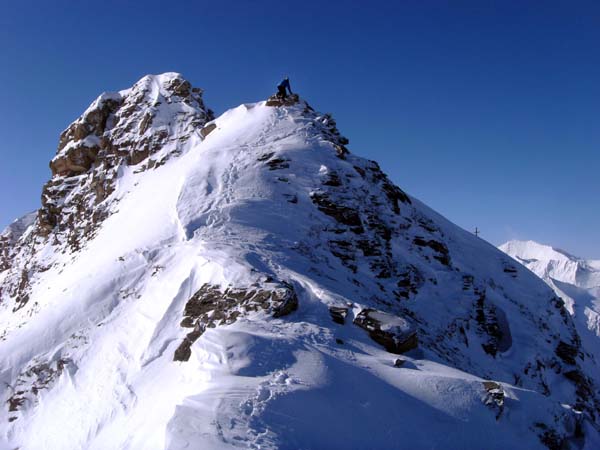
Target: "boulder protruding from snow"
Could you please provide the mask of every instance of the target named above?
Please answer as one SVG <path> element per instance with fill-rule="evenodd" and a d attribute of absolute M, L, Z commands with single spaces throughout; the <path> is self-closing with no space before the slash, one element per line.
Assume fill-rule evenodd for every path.
<path fill-rule="evenodd" d="M 343 325 L 345 324 L 345 320 L 348 314 L 348 308 L 346 307 L 340 307 L 333 306 L 329 307 L 329 312 L 331 317 L 334 322 Z"/>
<path fill-rule="evenodd" d="M 268 98 L 266 102 L 266 106 L 276 107 L 285 106 L 293 106 L 299 102 L 299 96 L 296 94 L 291 94 L 284 97 L 281 97 L 275 94 Z"/>
<path fill-rule="evenodd" d="M 418 339 L 416 329 L 404 318 L 367 308 L 362 310 L 355 318 L 353 323 L 358 326 L 366 330 L 374 341 L 382 345 L 389 353 L 402 354 L 418 347 Z"/>
<path fill-rule="evenodd" d="M 205 138 L 213 131 L 217 128 L 216 124 L 212 123 L 210 123 L 203 127 L 200 131 L 201 136 L 204 138 Z"/>
<path fill-rule="evenodd" d="M 499 383 L 492 381 L 484 381 L 482 382 L 485 392 L 484 404 L 494 411 L 495 411 L 496 415 L 496 420 L 498 420 L 502 414 L 504 409 L 504 403 L 505 395 L 504 391 L 502 387 Z"/>
<path fill-rule="evenodd" d="M 207 284 L 203 285 L 187 302 L 184 311 L 184 318 L 181 322 L 181 327 L 193 329 L 184 339 L 175 352 L 174 361 L 187 361 L 191 355 L 191 345 L 203 334 L 206 329 L 234 323 L 240 315 L 246 315 L 253 312 L 265 311 L 275 318 L 285 316 L 296 310 L 298 306 L 298 298 L 292 285 L 285 282 L 280 283 L 269 283 L 263 286 L 256 285 L 245 288 L 228 288 L 223 290 L 218 286 Z"/>

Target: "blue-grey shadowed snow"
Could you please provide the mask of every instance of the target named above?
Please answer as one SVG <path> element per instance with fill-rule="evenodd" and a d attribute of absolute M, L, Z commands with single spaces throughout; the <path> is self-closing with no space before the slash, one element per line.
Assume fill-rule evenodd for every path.
<path fill-rule="evenodd" d="M 495 433 L 490 426 L 496 419 L 492 416 L 482 414 L 467 421 L 447 414 L 408 394 L 400 391 L 365 370 L 325 355 L 323 363 L 327 368 L 327 379 L 323 387 L 308 391 L 298 390 L 292 393 L 272 399 L 259 417 L 251 425 L 259 429 L 270 429 L 274 434 L 273 443 L 279 450 L 320 449 L 406 449 L 408 442 L 410 450 L 465 448 L 480 448 L 504 450 L 515 446 L 514 437 L 507 435 L 500 424 Z M 521 448 L 537 448 L 539 444 L 530 438 L 524 438 Z M 403 377 L 403 369 L 398 369 L 397 377 Z M 481 422 L 482 427 L 478 427 L 477 422 Z"/>
<path fill-rule="evenodd" d="M 249 340 L 244 353 L 239 355 L 243 359 L 247 360 L 248 364 L 237 371 L 236 375 L 243 376 L 254 377 L 265 376 L 278 370 L 283 370 L 287 369 L 297 361 L 293 352 L 298 350 L 298 343 L 288 341 L 284 339 L 272 339 L 254 335 Z"/>
<path fill-rule="evenodd" d="M 249 265 L 259 272 L 266 275 L 276 275 L 273 271 L 259 254 L 254 252 L 250 252 L 245 255 L 245 258 Z"/>

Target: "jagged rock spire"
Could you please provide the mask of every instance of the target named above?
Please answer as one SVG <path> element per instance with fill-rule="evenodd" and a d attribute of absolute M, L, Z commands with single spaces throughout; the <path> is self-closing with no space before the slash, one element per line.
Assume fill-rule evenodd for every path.
<path fill-rule="evenodd" d="M 129 89 L 103 93 L 61 134 L 56 155 L 50 162 L 52 177 L 43 187 L 41 198 L 42 204 L 32 225 L 32 230 L 21 243 L 0 241 L 1 270 L 9 270 L 13 264 L 13 253 L 23 260 L 20 269 L 6 276 L 4 291 L 16 299 L 16 308 L 22 307 L 29 299 L 29 273 L 40 268 L 34 257 L 38 247 L 47 243 L 63 250 L 77 251 L 88 240 L 92 238 L 100 224 L 109 216 L 114 203 L 105 202 L 114 191 L 120 167 L 136 166 L 135 171 L 139 172 L 161 166 L 170 158 L 181 153 L 185 143 L 192 139 L 204 139 L 200 132 L 205 123 L 214 118 L 213 112 L 203 104 L 202 89 L 194 87 L 178 73 L 144 76 Z"/>
<path fill-rule="evenodd" d="M 95 100 L 86 111 L 61 134 L 57 153 L 50 163 L 53 177 L 44 187 L 39 215 L 39 229 L 41 235 L 47 235 L 58 226 L 62 226 L 90 218 L 96 223 L 104 215 L 92 206 L 100 203 L 113 192 L 116 168 L 122 165 L 136 165 L 148 160 L 140 170 L 151 168 L 162 164 L 170 157 L 180 151 L 179 145 L 198 133 L 202 126 L 213 118 L 213 112 L 204 106 L 201 88 L 195 88 L 178 73 L 166 73 L 161 75 L 149 75 L 142 78 L 129 89 L 118 92 L 104 93 Z M 73 210 L 74 205 L 77 213 L 76 219 L 62 213 L 66 210 Z M 70 242 L 76 244 L 77 237 Z M 76 186 L 84 188 L 75 190 Z"/>
<path fill-rule="evenodd" d="M 170 138 L 184 139 L 214 117 L 211 111 L 203 104 L 202 89 L 194 87 L 178 73 L 166 73 L 161 75 L 149 75 L 142 78 L 129 89 L 119 92 L 103 93 L 90 106 L 83 115 L 70 125 L 61 135 L 57 153 L 50 164 L 53 176 L 74 176 L 88 171 L 94 163 L 98 165 L 103 164 L 108 168 L 122 162 L 132 165 L 137 164 L 161 149 Z"/>

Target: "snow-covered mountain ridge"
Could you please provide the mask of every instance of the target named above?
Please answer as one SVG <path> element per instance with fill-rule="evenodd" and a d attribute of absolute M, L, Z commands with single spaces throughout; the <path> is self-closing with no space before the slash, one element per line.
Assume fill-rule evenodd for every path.
<path fill-rule="evenodd" d="M 30 225 L 0 242 L 4 264 L 0 270 L 0 375 L 6 387 L 0 434 L 6 448 L 98 449 L 269 448 L 593 448 L 598 445 L 598 373 L 595 357 L 585 348 L 563 303 L 543 282 L 497 249 L 454 225 L 391 183 L 376 163 L 350 154 L 331 116 L 317 113 L 303 100 L 261 102 L 242 105 L 214 118 L 194 89 L 179 74 L 144 77 L 129 90 L 103 95 L 63 134 L 38 215 Z"/>
<path fill-rule="evenodd" d="M 558 249 L 532 241 L 510 241 L 498 247 L 503 251 L 516 259 L 543 279 L 550 278 L 582 288 L 600 292 L 600 260 L 587 260 L 572 255 L 562 250 Z"/>
<path fill-rule="evenodd" d="M 600 339 L 600 260 L 587 260 L 572 255 L 562 250 L 558 249 L 532 241 L 510 241 L 498 247 L 503 251 L 514 258 L 546 282 L 565 302 L 566 308 L 573 317 L 579 333 L 582 338 L 589 341 L 588 347 L 596 352 L 596 359 L 600 358 L 600 347 L 597 340 Z"/>

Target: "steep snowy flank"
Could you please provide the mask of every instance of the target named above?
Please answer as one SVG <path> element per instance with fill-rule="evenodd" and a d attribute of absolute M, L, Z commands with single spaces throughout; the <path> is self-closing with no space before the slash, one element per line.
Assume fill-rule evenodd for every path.
<path fill-rule="evenodd" d="M 314 111 L 305 101 L 295 98 L 240 105 L 213 119 L 197 92 L 176 73 L 144 78 L 129 90 L 100 97 L 63 135 L 38 217 L 12 246 L 9 267 L 0 270 L 0 378 L 5 386 L 5 406 L 0 412 L 0 437 L 6 448 L 34 449 L 333 448 L 456 448 L 475 449 L 598 448 L 598 363 L 582 341 L 563 302 L 538 278 L 502 252 L 451 223 L 391 183 L 376 163 L 350 154 L 333 118 Z M 142 127 L 147 113 L 154 119 Z"/>

